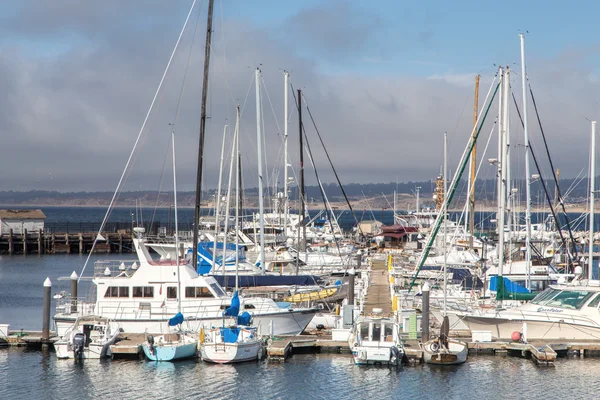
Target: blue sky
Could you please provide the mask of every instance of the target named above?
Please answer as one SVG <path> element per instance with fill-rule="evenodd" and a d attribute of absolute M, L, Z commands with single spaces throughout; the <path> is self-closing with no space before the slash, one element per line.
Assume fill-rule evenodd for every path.
<path fill-rule="evenodd" d="M 234 102 L 248 103 L 242 122 L 248 132 L 244 143 L 251 177 L 253 157 L 253 97 L 247 98 L 254 68 L 261 64 L 271 115 L 265 119 L 267 140 L 273 154 L 280 154 L 277 132 L 281 126 L 282 70 L 292 71 L 292 83 L 304 90 L 344 182 L 428 180 L 439 172 L 442 132 L 449 132 L 451 158 L 456 162 L 469 134 L 474 75 L 481 74 L 484 94 L 499 64 L 511 65 L 513 88 L 520 102 L 520 57 L 519 32 L 526 32 L 528 73 L 556 159 L 565 177 L 575 177 L 586 167 L 589 119 L 599 119 L 600 59 L 596 21 L 600 4 L 592 1 L 572 3 L 544 2 L 407 1 L 216 0 L 209 110 L 209 163 L 214 161 L 224 123 L 231 123 Z M 145 0 L 86 2 L 75 0 L 7 0 L 0 3 L 0 131 L 12 151 L 3 158 L 7 164 L 17 163 L 35 145 L 44 149 L 36 159 L 5 181 L 3 189 L 35 189 L 80 190 L 110 189 L 121 172 L 191 3 L 187 0 Z M 141 172 L 134 187 L 144 187 L 162 163 L 151 162 L 162 155 L 163 138 L 155 139 L 151 134 L 164 131 L 170 121 L 188 54 L 192 73 L 188 78 L 180 121 L 183 151 L 182 182 L 193 182 L 200 85 L 207 0 L 199 0 L 203 8 L 196 12 L 168 77 L 144 145 L 150 155 L 139 158 Z M 198 32 L 192 48 L 191 31 L 199 14 Z M 48 164 L 52 166 L 52 182 L 46 180 Z M 332 182 L 332 174 L 323 173 L 324 181 Z M 216 183 L 212 169 L 206 181 Z M 516 141 L 519 128 L 513 127 Z M 107 153 L 112 161 L 106 165 Z"/>

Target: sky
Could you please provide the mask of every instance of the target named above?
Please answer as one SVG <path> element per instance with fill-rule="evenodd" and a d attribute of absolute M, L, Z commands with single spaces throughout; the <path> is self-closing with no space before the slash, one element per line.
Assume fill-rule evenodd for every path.
<path fill-rule="evenodd" d="M 448 133 L 448 166 L 454 171 L 472 130 L 475 74 L 481 74 L 480 109 L 500 64 L 512 68 L 511 87 L 520 108 L 522 104 L 519 33 L 525 33 L 528 81 L 533 89 L 554 167 L 561 169 L 561 177 L 586 176 L 589 162 L 590 120 L 599 119 L 600 49 L 595 18 L 600 10 L 598 2 L 556 3 L 538 1 L 518 2 L 433 1 L 285 0 L 215 0 L 202 187 L 217 186 L 223 133 L 227 124 L 223 182 L 227 183 L 236 104 L 240 106 L 240 145 L 244 186 L 258 185 L 256 117 L 255 70 L 260 67 L 265 185 L 283 184 L 284 71 L 290 71 L 293 90 L 302 89 L 305 100 L 303 123 L 320 180 L 329 183 L 336 180 L 316 133 L 317 128 L 342 183 L 405 182 L 435 180 L 443 162 L 443 133 Z M 174 135 L 178 190 L 195 189 L 207 6 L 208 0 L 198 0 L 140 138 L 136 140 L 193 0 L 106 0 L 98 3 L 69 0 L 5 0 L 0 3 L 0 133 L 2 140 L 0 190 L 114 191 L 123 175 L 122 190 L 155 190 L 172 184 L 171 139 Z M 291 89 L 289 96 L 289 129 L 290 175 L 298 174 L 298 117 Z M 523 132 L 513 105 L 511 112 L 513 176 L 523 175 Z M 481 156 L 498 110 L 494 104 L 482 131 L 479 160 L 496 158 L 496 136 L 491 137 L 486 153 Z M 537 155 L 545 152 L 531 98 L 528 102 L 530 140 Z M 307 185 L 317 182 L 310 158 L 305 155 Z M 495 171 L 484 160 L 479 177 L 492 179 Z M 547 161 L 542 161 L 545 175 L 549 172 Z"/>

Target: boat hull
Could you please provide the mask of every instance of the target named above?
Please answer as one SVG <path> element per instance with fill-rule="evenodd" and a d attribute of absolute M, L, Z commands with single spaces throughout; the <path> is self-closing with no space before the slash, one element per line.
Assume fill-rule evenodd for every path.
<path fill-rule="evenodd" d="M 464 342 L 449 340 L 447 348 L 440 348 L 438 343 L 434 341 L 428 341 L 422 345 L 424 361 L 429 364 L 440 365 L 456 365 L 466 362 L 468 355 L 468 345 Z"/>
<path fill-rule="evenodd" d="M 257 360 L 262 358 L 263 346 L 262 340 L 258 339 L 255 341 L 244 343 L 206 343 L 201 345 L 201 356 L 204 361 L 223 364 L 244 362 Z"/>
<path fill-rule="evenodd" d="M 173 343 L 154 346 L 153 352 L 147 342 L 144 342 L 142 346 L 145 356 L 152 361 L 174 361 L 183 359 L 196 357 L 198 344 L 197 341 L 190 343 Z"/>
<path fill-rule="evenodd" d="M 98 359 L 112 356 L 111 353 L 110 346 L 115 343 L 112 341 L 103 345 L 91 344 L 82 351 L 77 358 L 86 359 Z M 74 352 L 74 350 L 70 342 L 65 341 L 59 341 L 54 343 L 55 351 L 58 359 L 72 359 L 76 358 Z"/>

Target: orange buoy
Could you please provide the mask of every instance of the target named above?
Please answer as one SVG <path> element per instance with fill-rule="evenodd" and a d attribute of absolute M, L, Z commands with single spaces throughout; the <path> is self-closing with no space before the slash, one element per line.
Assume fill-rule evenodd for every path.
<path fill-rule="evenodd" d="M 520 341 L 521 339 L 521 333 L 517 331 L 514 331 L 511 335 L 512 342 L 513 341 Z"/>

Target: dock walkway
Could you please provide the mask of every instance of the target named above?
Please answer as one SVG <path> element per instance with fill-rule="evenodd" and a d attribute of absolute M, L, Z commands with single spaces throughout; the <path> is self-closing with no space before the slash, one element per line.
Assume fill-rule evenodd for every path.
<path fill-rule="evenodd" d="M 366 297 L 364 307 L 365 313 L 372 313 L 374 308 L 381 308 L 383 315 L 391 314 L 392 312 L 391 296 L 389 284 L 389 274 L 386 260 L 373 260 L 371 266 L 372 270 L 371 275 L 371 280 Z"/>

